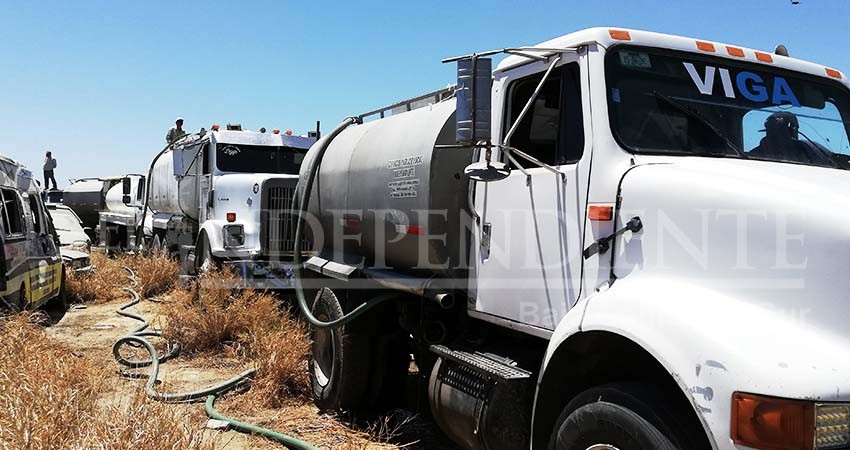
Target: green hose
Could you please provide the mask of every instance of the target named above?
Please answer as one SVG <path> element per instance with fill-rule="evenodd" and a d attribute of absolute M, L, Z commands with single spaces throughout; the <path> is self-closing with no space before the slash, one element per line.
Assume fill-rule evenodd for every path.
<path fill-rule="evenodd" d="M 291 449 L 298 450 L 317 450 L 316 447 L 299 440 L 286 435 L 230 418 L 223 415 L 214 408 L 214 404 L 216 399 L 216 395 L 209 395 L 206 400 L 205 407 L 205 411 L 210 418 L 227 422 L 233 429 L 255 435 L 259 435 L 271 440 L 278 442 Z"/>
<path fill-rule="evenodd" d="M 132 297 L 130 302 L 119 307 L 116 311 L 119 315 L 142 322 L 142 325 L 126 336 L 119 339 L 113 346 L 113 354 L 118 363 L 129 368 L 150 367 L 148 376 L 121 372 L 123 376 L 134 378 L 147 377 L 145 391 L 147 396 L 155 400 L 165 402 L 189 402 L 206 398 L 205 410 L 210 418 L 227 422 L 229 426 L 238 431 L 251 433 L 282 444 L 292 450 L 317 450 L 313 446 L 296 438 L 264 428 L 242 422 L 223 416 L 214 407 L 216 396 L 223 393 L 247 387 L 252 376 L 256 373 L 256 368 L 249 369 L 228 380 L 200 390 L 176 393 L 159 393 L 155 388 L 158 377 L 160 363 L 176 356 L 180 349 L 179 345 L 169 345 L 169 352 L 162 357 L 158 356 L 156 349 L 145 337 L 162 337 L 161 331 L 145 331 L 149 325 L 146 319 L 139 315 L 124 311 L 141 302 L 141 296 L 132 288 L 124 288 Z M 146 349 L 149 360 L 134 361 L 125 359 L 119 352 L 123 345 Z M 128 278 L 134 288 L 138 285 L 134 271 L 127 267 L 123 268 L 129 273 Z"/>

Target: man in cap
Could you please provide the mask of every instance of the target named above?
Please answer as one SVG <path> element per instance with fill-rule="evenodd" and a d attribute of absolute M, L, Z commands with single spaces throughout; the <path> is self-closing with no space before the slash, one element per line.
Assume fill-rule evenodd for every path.
<path fill-rule="evenodd" d="M 166 138 L 167 143 L 171 144 L 177 141 L 178 139 L 187 134 L 183 129 L 183 123 L 184 121 L 182 117 L 178 117 L 175 121 L 175 126 L 171 127 L 168 132 Z"/>
<path fill-rule="evenodd" d="M 808 139 L 800 140 L 799 122 L 797 116 L 790 112 L 783 111 L 771 114 L 765 121 L 763 131 L 767 134 L 761 140 L 759 145 L 746 154 L 751 157 L 801 163 L 825 167 L 836 167 L 832 152 L 820 145 Z"/>

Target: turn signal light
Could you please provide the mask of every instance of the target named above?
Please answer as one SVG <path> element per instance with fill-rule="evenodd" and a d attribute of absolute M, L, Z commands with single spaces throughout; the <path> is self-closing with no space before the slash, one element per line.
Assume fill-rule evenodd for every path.
<path fill-rule="evenodd" d="M 226 218 L 227 222 L 235 222 L 236 220 L 236 213 L 230 212 L 226 214 Z"/>
<path fill-rule="evenodd" d="M 272 133 L 275 134 L 280 134 L 280 130 L 277 128 L 276 128 L 272 130 Z"/>
<path fill-rule="evenodd" d="M 601 221 L 608 221 L 612 220 L 613 216 L 613 206 L 607 205 L 591 205 L 588 209 L 588 217 L 590 220 Z"/>
<path fill-rule="evenodd" d="M 761 449 L 778 450 L 812 450 L 815 442 L 815 404 L 811 402 L 781 399 L 741 393 L 734 393 L 733 398 L 731 428 L 731 437 L 735 444 Z"/>

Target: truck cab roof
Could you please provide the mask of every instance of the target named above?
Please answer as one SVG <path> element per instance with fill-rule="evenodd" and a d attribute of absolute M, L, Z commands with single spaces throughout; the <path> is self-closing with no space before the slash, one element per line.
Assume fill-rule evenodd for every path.
<path fill-rule="evenodd" d="M 846 75 L 835 69 L 799 59 L 739 46 L 723 43 L 667 34 L 632 29 L 605 27 L 597 27 L 578 31 L 555 38 L 530 47 L 545 49 L 566 49 L 591 44 L 597 44 L 606 48 L 617 45 L 631 45 L 661 48 L 707 54 L 723 58 L 763 64 L 809 74 L 842 82 L 845 86 L 850 86 Z M 530 58 L 518 55 L 510 55 L 502 60 L 495 69 L 496 73 L 534 61 Z"/>
<path fill-rule="evenodd" d="M 210 142 L 220 143 L 268 146 L 281 146 L 308 149 L 317 139 L 300 136 L 294 136 L 282 134 L 264 133 L 249 131 L 240 131 L 222 130 L 209 133 Z"/>

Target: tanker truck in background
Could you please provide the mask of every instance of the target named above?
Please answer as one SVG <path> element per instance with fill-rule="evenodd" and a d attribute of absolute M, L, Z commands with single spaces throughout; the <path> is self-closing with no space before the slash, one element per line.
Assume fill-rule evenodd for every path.
<path fill-rule="evenodd" d="M 825 66 L 739 46 L 635 30 L 596 28 L 569 34 L 541 44 L 457 57 L 458 86 L 350 118 L 313 145 L 302 166 L 298 200 L 301 215 L 295 238 L 296 292 L 301 312 L 312 325 L 311 382 L 315 403 L 322 409 L 367 412 L 395 407 L 413 385 L 442 431 L 466 450 L 556 449 L 565 450 L 850 449 L 850 338 L 847 266 L 850 253 L 850 163 L 850 85 L 845 74 Z M 509 54 L 492 72 L 489 54 Z"/>
<path fill-rule="evenodd" d="M 117 179 L 116 183 L 106 192 L 104 206 L 99 213 L 97 232 L 101 243 L 108 253 L 116 253 L 139 248 L 143 242 L 137 242 L 137 229 L 142 222 L 143 217 L 142 213 L 145 199 L 145 175 L 137 174 L 128 174 Z"/>
<path fill-rule="evenodd" d="M 294 221 L 291 213 L 292 199 L 302 159 L 317 137 L 242 130 L 239 125 L 229 125 L 222 131 L 216 124 L 210 132 L 205 130 L 185 136 L 158 154 L 151 164 L 141 212 L 144 224 L 136 230 L 145 246 L 178 255 L 183 266 L 182 277 L 189 277 L 218 265 L 233 265 L 247 286 L 262 288 L 290 288 L 292 280 L 291 259 L 293 247 Z M 135 191 L 131 183 L 129 195 L 131 201 Z"/>
<path fill-rule="evenodd" d="M 82 225 L 93 242 L 98 242 L 98 234 L 96 230 L 98 224 L 100 212 L 107 209 L 106 193 L 117 184 L 121 183 L 122 177 L 116 176 L 112 177 L 95 177 L 72 180 L 71 184 L 63 191 L 61 202 L 72 209 L 82 221 Z"/>

